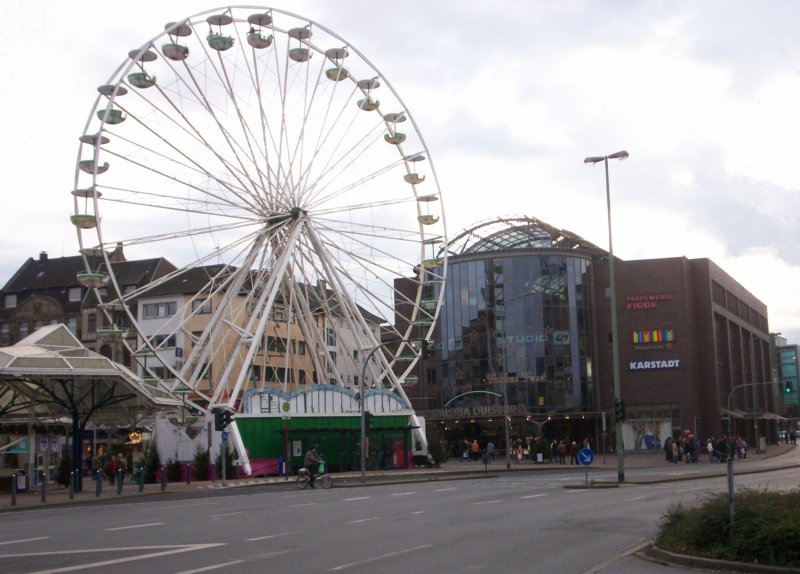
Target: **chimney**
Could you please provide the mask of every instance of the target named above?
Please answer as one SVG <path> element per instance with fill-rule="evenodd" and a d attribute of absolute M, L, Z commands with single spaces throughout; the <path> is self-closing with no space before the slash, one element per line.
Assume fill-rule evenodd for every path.
<path fill-rule="evenodd" d="M 41 251 L 39 255 L 39 263 L 42 264 L 46 263 L 48 260 L 48 255 L 46 251 Z"/>

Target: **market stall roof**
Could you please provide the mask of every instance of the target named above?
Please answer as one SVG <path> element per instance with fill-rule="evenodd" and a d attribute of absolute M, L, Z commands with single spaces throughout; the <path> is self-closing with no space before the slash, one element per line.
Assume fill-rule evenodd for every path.
<path fill-rule="evenodd" d="M 179 407 L 180 402 L 161 390 L 146 384 L 130 370 L 87 348 L 62 324 L 42 327 L 14 345 L 0 348 L 0 420 L 35 420 L 41 422 L 77 415 L 85 421 L 91 419 L 95 424 L 106 423 L 124 424 L 132 422 L 149 412 Z"/>

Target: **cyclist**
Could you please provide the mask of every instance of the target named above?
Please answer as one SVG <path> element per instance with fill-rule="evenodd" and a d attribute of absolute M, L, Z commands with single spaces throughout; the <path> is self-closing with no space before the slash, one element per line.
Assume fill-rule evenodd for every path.
<path fill-rule="evenodd" d="M 317 472 L 320 464 L 324 463 L 324 460 L 320 458 L 317 452 L 318 445 L 314 445 L 306 452 L 304 459 L 304 467 L 309 471 L 309 484 L 310 488 L 315 488 L 314 483 Z"/>

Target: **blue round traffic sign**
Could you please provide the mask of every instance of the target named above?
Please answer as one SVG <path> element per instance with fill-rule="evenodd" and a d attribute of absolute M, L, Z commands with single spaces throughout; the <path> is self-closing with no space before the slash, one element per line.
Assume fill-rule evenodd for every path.
<path fill-rule="evenodd" d="M 222 442 L 227 442 L 228 438 L 228 432 L 224 431 L 221 434 L 221 438 Z"/>
<path fill-rule="evenodd" d="M 584 448 L 579 451 L 578 455 L 578 459 L 579 463 L 585 466 L 591 465 L 594 459 L 594 454 L 592 450 L 588 448 Z"/>

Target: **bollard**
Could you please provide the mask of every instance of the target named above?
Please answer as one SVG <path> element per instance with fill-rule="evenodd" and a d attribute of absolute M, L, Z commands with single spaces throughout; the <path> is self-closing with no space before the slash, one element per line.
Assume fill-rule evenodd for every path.
<path fill-rule="evenodd" d="M 187 464 L 186 467 L 186 483 L 188 486 L 191 482 L 191 469 L 190 465 Z"/>
<path fill-rule="evenodd" d="M 144 488 L 144 468 L 140 468 L 138 469 L 139 479 L 139 493 L 143 492 Z"/>
<path fill-rule="evenodd" d="M 102 489 L 102 481 L 103 483 L 102 475 L 102 471 L 98 469 L 95 473 L 96 491 L 96 497 L 100 497 Z"/>
<path fill-rule="evenodd" d="M 161 470 L 161 492 L 165 491 L 167 482 L 167 476 L 166 467 L 162 465 Z"/>
<path fill-rule="evenodd" d="M 74 488 L 75 482 L 74 471 L 72 471 L 71 473 L 70 471 L 69 484 L 69 499 L 72 500 L 74 499 L 74 494 L 75 490 Z"/>
<path fill-rule="evenodd" d="M 117 495 L 120 495 L 122 491 L 123 482 L 124 478 L 124 473 L 122 469 L 121 468 L 117 470 L 116 479 Z"/>
<path fill-rule="evenodd" d="M 11 486 L 11 506 L 16 506 L 17 486 L 17 475 L 12 473 Z"/>
<path fill-rule="evenodd" d="M 40 483 L 41 503 L 46 503 L 46 493 L 47 479 L 46 475 L 43 470 L 41 473 Z"/>

